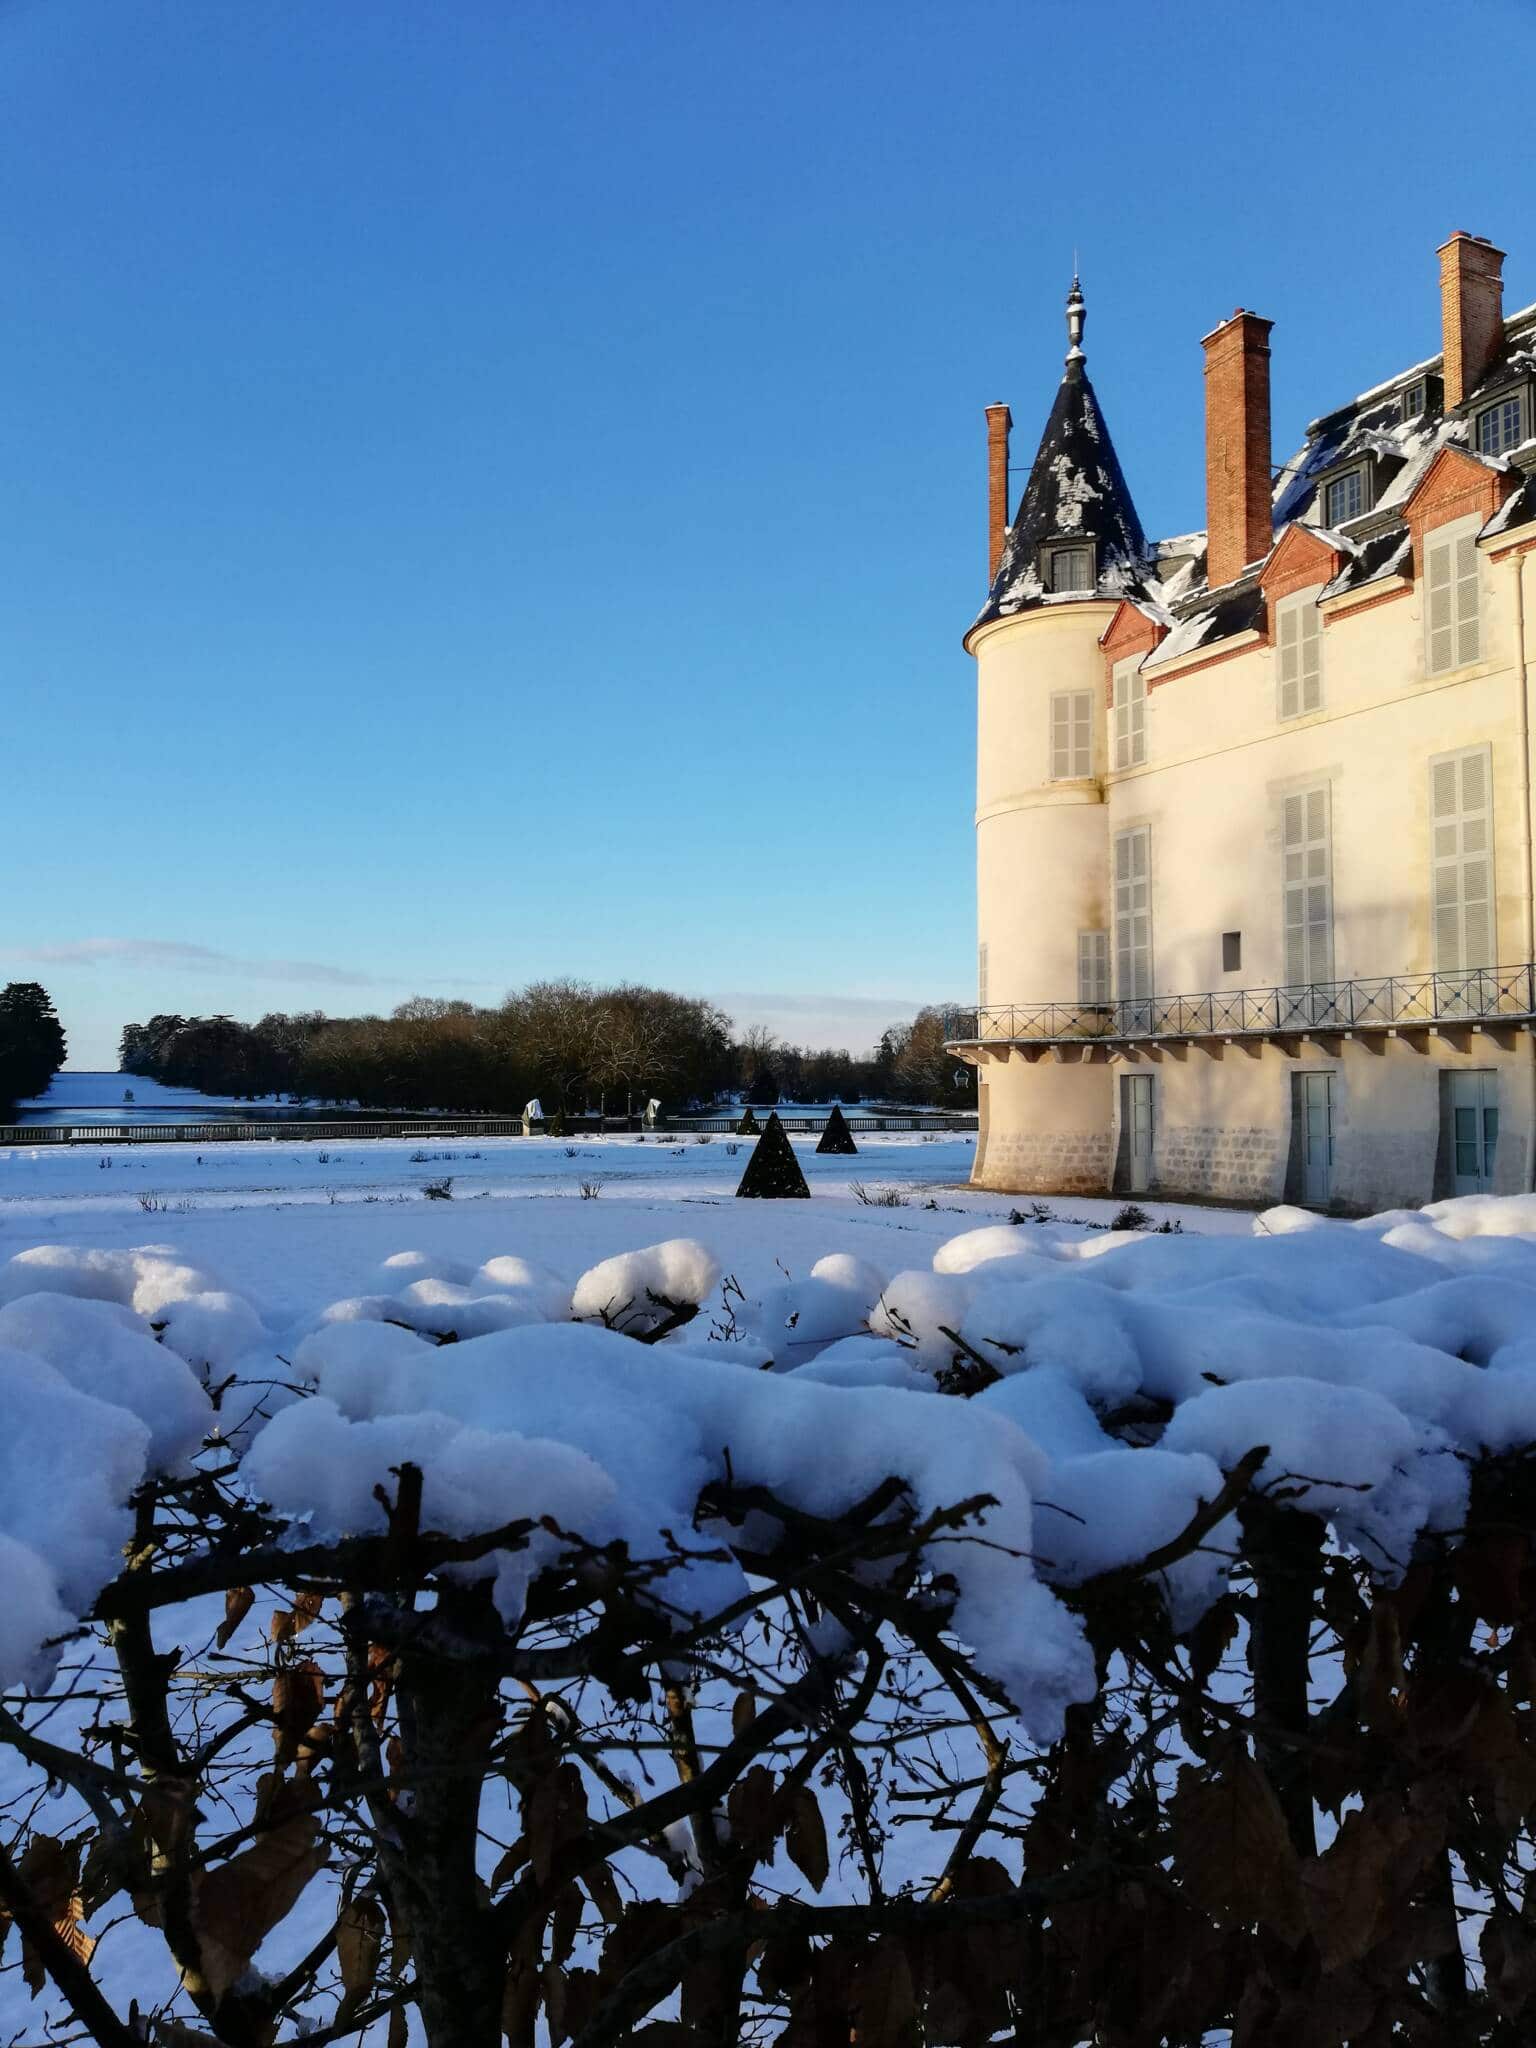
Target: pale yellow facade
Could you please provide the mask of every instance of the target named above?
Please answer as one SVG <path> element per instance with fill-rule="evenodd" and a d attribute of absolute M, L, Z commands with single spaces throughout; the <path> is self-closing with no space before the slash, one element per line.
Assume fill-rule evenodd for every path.
<path fill-rule="evenodd" d="M 1100 642 L 1117 609 L 1101 598 L 1045 604 L 977 627 L 968 643 L 978 666 L 978 906 L 980 1130 L 975 1181 L 1004 1190 L 1183 1193 L 1266 1202 L 1292 1197 L 1359 1210 L 1414 1203 L 1479 1184 L 1503 1193 L 1533 1186 L 1536 1056 L 1519 998 L 1480 983 L 1461 1001 L 1453 976 L 1414 1001 L 1402 986 L 1373 1001 L 1365 982 L 1432 977 L 1449 965 L 1433 912 L 1438 840 L 1431 816 L 1431 765 L 1484 750 L 1487 776 L 1463 834 L 1492 830 L 1492 928 L 1454 968 L 1528 968 L 1533 956 L 1532 697 L 1536 651 L 1536 523 L 1492 532 L 1481 517 L 1454 523 L 1475 540 L 1480 659 L 1432 674 L 1422 574 L 1383 576 L 1318 603 L 1320 587 L 1289 593 L 1280 604 L 1311 609 L 1313 709 L 1282 715 L 1280 634 L 1250 630 L 1162 660 L 1158 648 L 1123 665 L 1127 695 L 1140 689 L 1138 760 L 1116 766 L 1113 688 Z M 1278 1003 L 1257 1022 L 1222 997 L 1352 984 L 1340 997 Z M 1302 934 L 1294 876 L 1308 860 L 1327 896 Z M 1140 997 L 1213 999 L 1136 1025 L 1122 1006 Z M 1150 933 L 1134 931 L 1127 873 L 1138 860 Z M 1464 1105 L 1476 1109 L 1477 1172 L 1466 1159 Z M 1122 1005 L 1096 1039 L 1094 996 Z M 1090 699 L 1086 759 L 1078 717 Z"/>

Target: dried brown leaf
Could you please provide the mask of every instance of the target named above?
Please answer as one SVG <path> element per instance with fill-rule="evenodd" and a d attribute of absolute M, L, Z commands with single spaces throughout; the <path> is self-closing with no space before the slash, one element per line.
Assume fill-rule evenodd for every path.
<path fill-rule="evenodd" d="M 813 1789 L 808 1785 L 799 1785 L 790 1799 L 790 1818 L 785 1834 L 785 1848 L 791 1860 L 817 1893 L 822 1889 L 829 1873 L 829 1854 L 825 1824 Z"/>
<path fill-rule="evenodd" d="M 17 1879 L 31 1892 L 42 1915 L 51 1922 L 55 1933 L 82 1963 L 88 1960 L 96 1944 L 80 1924 L 83 1914 L 79 1885 L 81 1841 L 66 1843 L 46 1834 L 34 1834 L 16 1865 Z M 34 1996 L 43 1989 L 46 1979 L 45 1964 L 25 1938 L 22 1947 L 22 1974 Z"/>
<path fill-rule="evenodd" d="M 338 1964 L 344 1991 L 340 2016 L 349 2016 L 356 2011 L 375 1984 L 381 1955 L 385 1928 L 385 1914 L 376 1900 L 355 1896 L 342 1909 L 337 1921 L 336 1932 Z"/>
<path fill-rule="evenodd" d="M 201 1943 L 204 1975 L 213 1994 L 220 1997 L 242 1975 L 266 1935 L 283 1920 L 327 1859 L 312 1818 L 301 1816 L 283 1824 L 222 1865 L 195 1874 L 192 1918 Z"/>
<path fill-rule="evenodd" d="M 1279 1804 L 1264 1772 L 1237 1744 L 1226 1747 L 1218 1769 L 1182 1769 L 1170 1808 L 1175 1866 L 1188 1894 L 1221 1926 L 1265 1926 L 1293 1947 L 1307 1931 L 1298 1862 Z"/>
<path fill-rule="evenodd" d="M 249 1612 L 254 1603 L 254 1590 L 248 1586 L 227 1589 L 225 1597 L 225 1615 L 216 1632 L 216 1642 L 220 1649 L 225 1648 Z"/>
<path fill-rule="evenodd" d="M 784 1818 L 779 1809 L 773 1772 L 764 1766 L 755 1764 L 745 1771 L 729 1792 L 727 1808 L 733 1843 L 746 1854 L 757 1860 L 768 1856 Z"/>

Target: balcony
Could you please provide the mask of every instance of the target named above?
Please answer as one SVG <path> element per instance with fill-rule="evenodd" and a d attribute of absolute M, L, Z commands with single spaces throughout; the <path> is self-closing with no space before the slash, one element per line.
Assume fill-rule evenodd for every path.
<path fill-rule="evenodd" d="M 1128 1053 L 1163 1045 L 1240 1043 L 1256 1053 L 1266 1041 L 1292 1052 L 1302 1042 L 1357 1036 L 1372 1041 L 1374 1050 L 1394 1035 L 1415 1044 L 1433 1034 L 1455 1038 L 1477 1032 L 1503 1034 L 1529 1030 L 1536 1021 L 1536 966 L 1527 964 L 1462 971 L 1354 978 L 1342 981 L 1128 999 L 1101 1004 L 1049 1003 L 994 1006 L 947 1013 L 945 1024 L 947 1049 L 972 1063 L 1018 1053 L 1029 1059 L 1051 1049 L 1063 1058 L 1095 1051 Z"/>

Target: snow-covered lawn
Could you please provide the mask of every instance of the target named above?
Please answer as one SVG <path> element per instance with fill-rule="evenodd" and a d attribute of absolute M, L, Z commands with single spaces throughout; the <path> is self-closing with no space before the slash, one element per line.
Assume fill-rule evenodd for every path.
<path fill-rule="evenodd" d="M 363 1287 L 383 1258 L 406 1248 L 477 1265 L 499 1254 L 516 1252 L 574 1278 L 594 1261 L 661 1238 L 698 1238 L 749 1291 L 804 1273 L 830 1251 L 855 1253 L 888 1270 L 928 1263 L 938 1244 L 971 1225 L 1003 1221 L 1028 1200 L 968 1190 L 974 1137 L 861 1136 L 858 1158 L 817 1157 L 814 1137 L 792 1139 L 812 1192 L 811 1202 L 734 1200 L 753 1141 L 493 1139 L 415 1143 L 375 1139 L 310 1144 L 275 1134 L 269 1143 L 0 1148 L 0 1260 L 39 1241 L 108 1248 L 165 1243 L 285 1321 Z M 1185 1231 L 1249 1233 L 1250 1214 L 1148 1202 L 1153 1221 L 1180 1220 Z M 1107 1222 L 1122 1204 L 1067 1197 L 1050 1204 L 1058 1216 Z M 880 1208 L 857 1200 L 854 1183 L 873 1193 L 895 1187 L 906 1205 Z M 423 1186 L 451 1176 L 452 1200 L 428 1200 Z M 595 1199 L 581 1199 L 583 1182 L 601 1185 Z"/>

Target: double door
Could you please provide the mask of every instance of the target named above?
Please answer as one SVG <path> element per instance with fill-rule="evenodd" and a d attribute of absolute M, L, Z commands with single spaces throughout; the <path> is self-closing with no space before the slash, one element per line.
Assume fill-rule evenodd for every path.
<path fill-rule="evenodd" d="M 1498 1131 L 1497 1076 L 1493 1071 L 1477 1070 L 1447 1076 L 1450 1144 L 1453 1190 L 1456 1196 L 1493 1191 L 1494 1171 Z"/>
<path fill-rule="evenodd" d="M 1303 1074 L 1297 1078 L 1297 1113 L 1299 1121 L 1302 1197 L 1305 1205 L 1326 1208 L 1332 1199 L 1332 1176 L 1334 1151 L 1332 1074 L 1327 1072 Z"/>
<path fill-rule="evenodd" d="M 1122 1163 L 1121 1184 L 1123 1192 L 1144 1193 L 1150 1188 L 1152 1176 L 1153 1133 L 1153 1083 L 1150 1075 L 1123 1075 L 1121 1079 L 1121 1143 Z"/>

